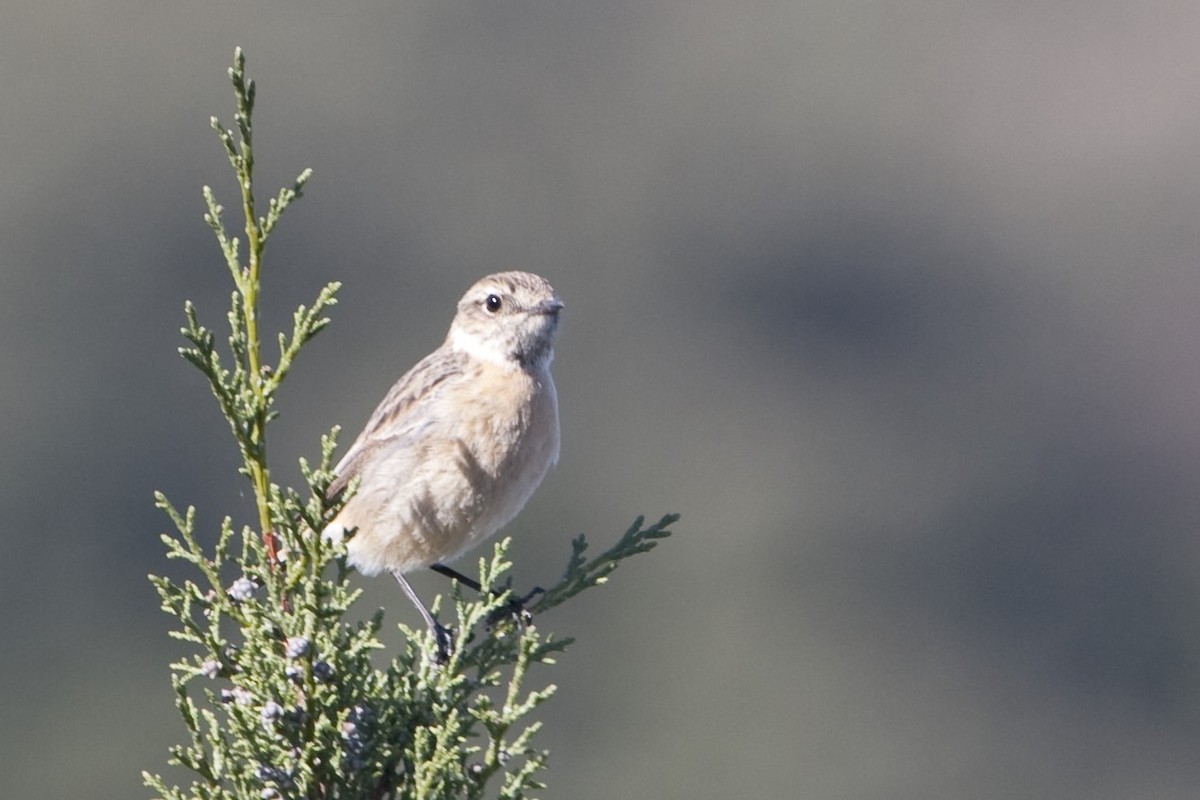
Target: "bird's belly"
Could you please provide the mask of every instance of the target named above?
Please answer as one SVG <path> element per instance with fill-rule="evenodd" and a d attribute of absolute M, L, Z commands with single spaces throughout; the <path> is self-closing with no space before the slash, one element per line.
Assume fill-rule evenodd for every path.
<path fill-rule="evenodd" d="M 512 398 L 492 397 L 498 402 L 476 405 L 478 413 L 456 420 L 454 436 L 433 437 L 425 442 L 416 457 L 384 459 L 370 485 L 382 488 L 371 495 L 357 494 L 339 522 L 359 529 L 348 545 L 349 563 L 368 576 L 386 570 L 405 572 L 436 563 L 450 561 L 497 532 L 520 512 L 559 455 L 559 434 L 557 404 L 553 384 L 548 381 L 526 395 L 523 403 L 511 403 Z M 501 406 L 511 410 L 514 404 L 520 413 L 499 414 Z"/>

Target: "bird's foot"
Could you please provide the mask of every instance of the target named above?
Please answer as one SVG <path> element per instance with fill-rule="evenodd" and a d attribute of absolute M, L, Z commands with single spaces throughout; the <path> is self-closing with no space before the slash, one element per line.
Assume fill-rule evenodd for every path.
<path fill-rule="evenodd" d="M 510 622 L 522 629 L 532 624 L 533 618 L 533 613 L 525 607 L 532 599 L 541 594 L 545 594 L 545 590 L 541 587 L 536 587 L 522 597 L 511 597 L 508 602 L 491 612 L 486 619 L 488 628 L 492 629 L 502 622 Z"/>
<path fill-rule="evenodd" d="M 456 643 L 454 630 L 434 620 L 430 628 L 435 640 L 434 660 L 440 667 L 448 663 L 454 652 Z"/>

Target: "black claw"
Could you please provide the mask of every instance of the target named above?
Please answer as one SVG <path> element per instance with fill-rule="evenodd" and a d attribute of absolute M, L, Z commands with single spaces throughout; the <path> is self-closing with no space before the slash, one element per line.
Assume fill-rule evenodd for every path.
<path fill-rule="evenodd" d="M 487 618 L 487 625 L 489 629 L 495 628 L 501 621 L 510 621 L 518 627 L 523 628 L 532 624 L 533 618 L 532 612 L 528 610 L 525 606 L 535 597 L 546 592 L 542 587 L 536 587 L 522 597 L 513 597 L 509 602 L 493 611 Z"/>
<path fill-rule="evenodd" d="M 455 638 L 453 630 L 435 621 L 432 628 L 436 643 L 435 660 L 438 665 L 444 665 L 449 662 L 455 648 Z"/>
<path fill-rule="evenodd" d="M 502 607 L 495 610 L 487 617 L 486 624 L 489 629 L 493 629 L 502 621 L 511 621 L 519 627 L 524 627 L 532 624 L 533 615 L 525 606 L 535 597 L 546 592 L 542 587 L 536 587 L 523 597 L 514 598 Z M 443 564 L 437 563 L 430 566 L 433 570 L 454 580 L 482 594 L 484 591 L 478 582 Z M 494 597 L 498 595 L 499 591 L 492 590 L 488 592 Z"/>
<path fill-rule="evenodd" d="M 523 606 L 531 601 L 534 597 L 546 594 L 546 590 L 540 586 L 536 586 L 525 595 L 524 597 L 520 598 L 520 604 Z"/>

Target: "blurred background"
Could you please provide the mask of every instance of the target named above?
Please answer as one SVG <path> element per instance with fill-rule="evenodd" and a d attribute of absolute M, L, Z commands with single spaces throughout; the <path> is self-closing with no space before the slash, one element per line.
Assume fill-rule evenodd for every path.
<path fill-rule="evenodd" d="M 182 734 L 166 666 L 181 653 L 145 574 L 167 571 L 152 490 L 199 507 L 202 523 L 253 519 L 231 440 L 200 375 L 176 356 L 184 298 L 213 326 L 222 325 L 231 284 L 202 215 L 201 185 L 235 208 L 236 188 L 208 117 L 233 123 L 226 69 L 240 44 L 259 87 L 256 151 L 263 197 L 311 166 L 316 176 L 273 238 L 266 265 L 267 330 L 279 330 L 327 279 L 346 282 L 330 328 L 306 350 L 285 390 L 272 444 L 277 479 L 297 480 L 295 464 L 335 422 L 354 434 L 397 376 L 442 340 L 458 296 L 481 274 L 517 266 L 548 276 L 567 303 L 556 365 L 564 432 L 562 462 L 513 526 L 519 585 L 553 581 L 578 532 L 607 547 L 637 514 L 683 513 L 676 537 L 541 624 L 580 640 L 543 679 L 561 687 L 543 713 L 552 766 L 546 797 L 1061 798 L 1193 798 L 1200 775 L 1200 351 L 1200 6 L 1194 3 L 708 2 L 148 2 L 9 3 L 0 26 L 0 503 L 5 521 L 0 589 L 0 797 L 141 797 L 140 769 L 160 770 Z M 390 582 L 376 582 L 362 605 L 415 624 L 415 615 Z M 443 578 L 420 575 L 423 595 L 445 590 Z"/>

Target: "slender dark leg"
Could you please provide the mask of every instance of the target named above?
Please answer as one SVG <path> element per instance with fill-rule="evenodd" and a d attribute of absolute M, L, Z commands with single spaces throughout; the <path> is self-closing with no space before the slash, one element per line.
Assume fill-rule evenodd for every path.
<path fill-rule="evenodd" d="M 431 569 L 468 587 L 481 594 L 483 593 L 481 585 L 473 579 L 468 577 L 448 566 L 440 563 L 431 564 Z"/>
<path fill-rule="evenodd" d="M 523 597 L 513 597 L 506 608 L 493 614 L 488 624 L 493 624 L 499 619 L 506 615 L 511 615 L 519 624 L 526 625 L 532 623 L 532 614 L 524 607 L 533 597 L 546 592 L 540 587 L 536 587 Z M 479 582 L 442 563 L 431 564 L 431 569 L 464 585 L 481 594 L 485 593 Z M 495 596 L 501 593 L 489 589 L 491 596 Z"/>
<path fill-rule="evenodd" d="M 391 572 L 408 597 L 417 608 L 428 627 L 434 634 L 437 647 L 437 660 L 440 665 L 448 661 L 454 648 L 454 642 L 452 632 L 436 620 L 428 609 L 419 598 L 408 582 L 399 571 Z"/>

